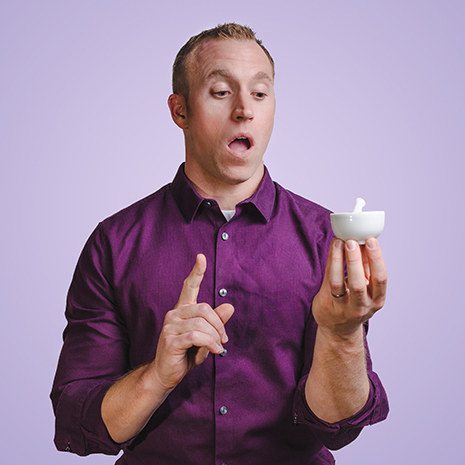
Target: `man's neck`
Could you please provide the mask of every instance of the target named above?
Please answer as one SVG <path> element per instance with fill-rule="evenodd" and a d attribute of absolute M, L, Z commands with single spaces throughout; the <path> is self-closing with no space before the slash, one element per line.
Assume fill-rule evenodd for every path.
<path fill-rule="evenodd" d="M 195 171 L 190 170 L 186 164 L 185 173 L 193 185 L 195 189 L 202 197 L 216 200 L 221 210 L 234 210 L 237 204 L 250 197 L 255 193 L 263 177 L 264 171 L 264 166 L 253 176 L 245 181 L 232 184 L 226 183 L 215 179 L 213 180 L 204 175 L 196 175 Z"/>

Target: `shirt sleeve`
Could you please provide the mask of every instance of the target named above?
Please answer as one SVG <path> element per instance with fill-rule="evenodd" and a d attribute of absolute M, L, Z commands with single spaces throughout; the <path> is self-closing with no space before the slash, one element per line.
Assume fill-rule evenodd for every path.
<path fill-rule="evenodd" d="M 368 400 L 362 409 L 354 415 L 350 417 L 335 423 L 328 423 L 318 418 L 313 412 L 308 405 L 305 394 L 305 384 L 308 378 L 308 374 L 301 379 L 297 387 L 294 403 L 294 423 L 309 425 L 320 440 L 328 449 L 335 450 L 342 448 L 357 438 L 364 426 L 371 425 L 381 421 L 387 417 L 389 410 L 388 399 L 385 391 L 378 376 L 372 369 L 372 363 L 366 340 L 366 333 L 365 336 L 365 343 L 367 362 L 367 371 L 370 384 L 370 390 Z"/>
<path fill-rule="evenodd" d="M 56 418 L 55 443 L 58 450 L 73 452 L 79 455 L 86 455 L 97 452 L 115 455 L 127 444 L 116 444 L 111 438 L 101 417 L 101 403 L 106 392 L 115 381 L 128 371 L 127 349 L 128 345 L 126 327 L 120 316 L 112 294 L 111 252 L 99 225 L 89 238 L 80 256 L 68 294 L 65 316 L 68 322 L 63 335 L 64 341 L 50 397 Z"/>

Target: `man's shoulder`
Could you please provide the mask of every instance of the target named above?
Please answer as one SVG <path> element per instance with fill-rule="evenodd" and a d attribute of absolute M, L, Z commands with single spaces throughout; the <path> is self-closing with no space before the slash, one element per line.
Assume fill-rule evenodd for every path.
<path fill-rule="evenodd" d="M 279 183 L 275 182 L 276 189 L 279 197 L 280 201 L 285 203 L 292 209 L 301 211 L 302 213 L 307 215 L 309 214 L 317 216 L 325 217 L 329 217 L 331 211 L 325 207 L 298 194 L 297 194 L 290 190 L 283 187 Z"/>
<path fill-rule="evenodd" d="M 101 221 L 100 223 L 100 227 L 106 230 L 124 229 L 131 228 L 138 224 L 139 225 L 153 222 L 162 212 L 164 204 L 166 204 L 169 191 L 170 184 L 167 184 L 154 192 L 122 209 Z"/>
<path fill-rule="evenodd" d="M 333 237 L 330 219 L 330 210 L 323 206 L 291 191 L 283 187 L 275 182 L 277 195 L 277 218 L 284 224 L 291 225 L 299 237 L 311 242 L 316 247 L 325 252 Z"/>

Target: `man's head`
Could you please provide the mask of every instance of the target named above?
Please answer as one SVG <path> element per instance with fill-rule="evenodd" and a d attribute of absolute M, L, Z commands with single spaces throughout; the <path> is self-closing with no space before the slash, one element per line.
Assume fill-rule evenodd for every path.
<path fill-rule="evenodd" d="M 203 195 L 218 199 L 222 196 L 231 200 L 235 191 L 237 202 L 250 196 L 256 189 L 264 173 L 263 157 L 273 129 L 275 105 L 274 86 L 274 65 L 270 56 L 249 28 L 236 25 L 224 25 L 200 34 L 186 44 L 178 55 L 174 70 L 185 68 L 183 72 L 179 71 L 185 82 L 178 83 L 174 78 L 175 92 L 169 97 L 168 102 L 173 120 L 184 132 L 186 154 L 185 173 Z"/>
<path fill-rule="evenodd" d="M 250 27 L 241 25 L 234 23 L 227 23 L 211 29 L 206 30 L 190 38 L 186 44 L 180 49 L 173 64 L 172 81 L 172 89 L 174 94 L 178 94 L 183 96 L 188 104 L 189 90 L 189 77 L 191 70 L 191 64 L 195 56 L 196 49 L 203 43 L 209 40 L 226 40 L 230 39 L 237 40 L 253 40 L 260 46 L 268 58 L 270 62 L 273 72 L 274 79 L 274 61 L 267 49 L 263 45 L 261 40 L 257 39 L 254 32 Z"/>

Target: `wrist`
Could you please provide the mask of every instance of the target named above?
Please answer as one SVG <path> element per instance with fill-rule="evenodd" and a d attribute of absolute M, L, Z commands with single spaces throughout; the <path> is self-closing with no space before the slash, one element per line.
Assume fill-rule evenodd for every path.
<path fill-rule="evenodd" d="M 342 330 L 335 328 L 331 328 L 322 326 L 318 326 L 317 337 L 328 345 L 349 350 L 353 348 L 356 349 L 364 345 L 364 338 L 363 323 L 349 330 L 346 329 Z"/>
<path fill-rule="evenodd" d="M 143 395 L 147 395 L 153 398 L 165 399 L 174 388 L 166 385 L 163 383 L 161 378 L 156 367 L 152 363 L 145 366 L 141 372 L 139 379 L 138 386 L 140 391 Z"/>

